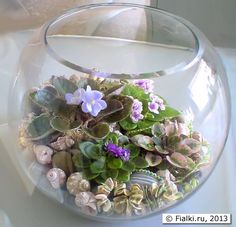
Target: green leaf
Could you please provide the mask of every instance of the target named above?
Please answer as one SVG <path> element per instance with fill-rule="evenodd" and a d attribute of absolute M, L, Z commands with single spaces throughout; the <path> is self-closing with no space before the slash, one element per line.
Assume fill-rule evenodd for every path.
<path fill-rule="evenodd" d="M 159 122 L 165 120 L 165 119 L 169 119 L 180 116 L 181 114 L 180 112 L 168 106 L 167 107 L 166 105 L 165 110 L 160 111 L 159 114 L 152 113 L 149 113 L 149 117 L 152 114 L 152 118 L 147 117 L 149 118 L 146 118 L 151 121 L 155 121 Z"/>
<path fill-rule="evenodd" d="M 60 132 L 64 132 L 70 129 L 70 122 L 68 120 L 61 117 L 56 116 L 54 117 L 50 120 L 50 124 L 53 129 Z"/>
<path fill-rule="evenodd" d="M 124 162 L 122 166 L 122 169 L 128 172 L 131 172 L 135 170 L 135 164 L 131 161 L 126 161 L 128 162 Z"/>
<path fill-rule="evenodd" d="M 129 144 L 124 147 L 129 150 L 130 150 L 130 158 L 132 159 L 138 156 L 140 151 L 140 148 L 136 146 L 133 144 Z"/>
<path fill-rule="evenodd" d="M 50 125 L 50 119 L 48 115 L 46 114 L 41 114 L 41 115 L 33 119 L 31 123 L 28 126 L 27 130 L 30 135 L 32 138 L 32 140 L 37 140 L 42 139 L 46 137 L 54 132 L 54 130 Z"/>
<path fill-rule="evenodd" d="M 113 95 L 111 98 L 111 99 L 115 99 L 121 102 L 123 106 L 123 109 L 112 114 L 104 118 L 108 123 L 114 123 L 120 121 L 121 121 L 129 116 L 131 112 L 131 109 L 133 101 L 130 97 L 124 96 Z"/>
<path fill-rule="evenodd" d="M 120 169 L 118 173 L 118 175 L 116 179 L 119 181 L 124 182 L 126 182 L 130 180 L 130 172 Z"/>
<path fill-rule="evenodd" d="M 139 156 L 137 157 L 136 158 L 132 160 L 136 168 L 140 169 L 145 168 L 147 168 L 149 165 L 147 161 L 143 158 Z"/>
<path fill-rule="evenodd" d="M 103 139 L 110 133 L 110 129 L 108 124 L 104 122 L 101 122 L 99 123 L 93 127 L 91 128 L 85 128 L 85 131 L 88 136 L 95 139 Z"/>
<path fill-rule="evenodd" d="M 65 94 L 68 93 L 74 93 L 77 89 L 78 87 L 71 81 L 61 76 L 62 77 L 57 77 L 53 76 L 51 79 L 51 81 L 52 85 L 56 88 L 59 94 L 64 97 Z"/>
<path fill-rule="evenodd" d="M 101 174 L 102 178 L 104 179 L 103 182 L 104 183 L 106 179 L 110 178 L 115 179 L 117 178 L 119 169 L 114 169 L 106 168 L 106 170 L 102 173 Z"/>
<path fill-rule="evenodd" d="M 107 142 L 111 142 L 117 145 L 118 145 L 118 135 L 115 133 L 110 133 L 106 138 L 105 142 L 106 141 Z"/>
<path fill-rule="evenodd" d="M 122 160 L 121 159 L 110 156 L 108 159 L 108 164 L 107 164 L 110 169 L 118 169 L 122 167 Z"/>
<path fill-rule="evenodd" d="M 104 172 L 105 168 L 105 161 L 106 161 L 105 157 L 100 157 L 99 159 L 91 164 L 90 169 L 92 173 L 100 173 Z"/>
<path fill-rule="evenodd" d="M 86 179 L 90 180 L 94 179 L 99 176 L 99 173 L 93 173 L 89 170 L 91 169 L 86 169 L 83 171 L 83 175 L 84 174 Z"/>
<path fill-rule="evenodd" d="M 134 97 L 135 98 L 140 100 L 144 99 L 145 100 L 149 100 L 149 95 L 144 92 L 144 90 L 132 84 L 126 84 L 121 94 Z"/>
<path fill-rule="evenodd" d="M 153 126 L 154 122 L 153 121 L 143 120 L 141 122 L 140 120 L 137 124 L 138 128 L 141 129 L 146 129 L 150 127 L 151 128 Z"/>
<path fill-rule="evenodd" d="M 87 141 L 85 142 L 83 142 L 79 144 L 79 148 L 82 154 L 86 157 L 90 159 L 99 159 L 100 157 L 100 152 L 99 147 L 94 144 L 94 143 Z"/>
<path fill-rule="evenodd" d="M 84 154 L 79 153 L 75 155 L 74 155 L 72 159 L 74 164 L 76 168 L 82 170 L 89 167 L 91 164 L 90 160 L 83 155 Z"/>
<path fill-rule="evenodd" d="M 67 105 L 65 100 L 64 100 L 60 98 L 55 98 L 51 103 L 49 108 L 48 109 L 53 112 L 57 115 L 65 118 L 69 118 L 70 117 L 72 113 L 76 111 L 76 106 L 71 105 Z"/>
<path fill-rule="evenodd" d="M 118 175 L 118 169 L 107 169 L 106 173 L 106 177 L 108 178 L 111 177 L 112 179 L 116 179 Z"/>
<path fill-rule="evenodd" d="M 46 108 L 50 110 L 52 109 L 51 107 L 53 102 L 56 98 L 56 96 L 55 94 L 50 92 L 49 90 L 45 89 L 41 89 L 36 91 L 35 91 L 31 93 L 30 94 L 29 96 L 32 101 L 36 104 L 42 107 Z"/>
<path fill-rule="evenodd" d="M 137 127 L 137 124 L 132 122 L 131 119 L 128 118 L 128 119 L 123 120 L 119 122 L 120 125 L 123 129 L 128 131 L 133 130 Z"/>

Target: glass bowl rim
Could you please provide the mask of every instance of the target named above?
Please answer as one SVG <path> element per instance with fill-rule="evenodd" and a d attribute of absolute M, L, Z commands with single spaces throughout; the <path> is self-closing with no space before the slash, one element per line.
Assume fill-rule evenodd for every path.
<path fill-rule="evenodd" d="M 168 75 L 180 72 L 186 70 L 192 66 L 201 59 L 204 51 L 204 43 L 201 38 L 202 34 L 195 26 L 184 18 L 180 17 L 161 9 L 148 6 L 144 5 L 129 3 L 101 3 L 97 4 L 91 4 L 78 7 L 70 9 L 65 11 L 60 15 L 55 17 L 48 22 L 43 27 L 41 35 L 43 45 L 47 53 L 58 62 L 63 65 L 74 70 L 87 74 L 91 74 L 95 76 L 100 77 L 111 79 L 149 79 L 161 76 Z M 49 30 L 53 25 L 67 17 L 82 11 L 93 8 L 102 7 L 106 7 L 108 6 L 117 6 L 132 7 L 146 9 L 155 11 L 161 14 L 169 17 L 177 21 L 183 25 L 186 29 L 190 31 L 193 36 L 195 42 L 194 53 L 190 60 L 181 62 L 176 65 L 169 68 L 153 72 L 149 72 L 134 74 L 123 73 L 119 74 L 110 72 L 99 72 L 94 69 L 90 69 L 71 62 L 65 59 L 59 55 L 53 49 L 48 42 L 47 36 Z"/>

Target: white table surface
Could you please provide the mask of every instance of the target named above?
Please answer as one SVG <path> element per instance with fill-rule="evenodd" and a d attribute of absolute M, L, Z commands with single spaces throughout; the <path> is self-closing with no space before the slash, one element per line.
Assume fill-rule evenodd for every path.
<path fill-rule="evenodd" d="M 8 89 L 15 72 L 15 68 L 21 51 L 24 46 L 31 35 L 31 31 L 22 32 L 0 35 L 0 98 L 1 102 L 0 113 L 0 210 L 0 227 L 74 227 L 78 226 L 85 227 L 117 227 L 122 226 L 137 227 L 162 226 L 161 215 L 156 216 L 137 221 L 122 223 L 100 223 L 84 219 L 74 214 L 68 210 L 60 206 L 40 193 L 37 189 L 26 187 L 27 184 L 18 170 L 17 163 L 8 152 L 10 148 L 9 145 L 10 135 L 7 130 L 6 120 L 7 116 L 6 110 L 7 106 Z M 177 206 L 169 210 L 168 213 L 231 213 L 233 217 L 233 222 L 232 226 L 236 226 L 234 222 L 236 211 L 236 179 L 235 175 L 236 171 L 236 143 L 235 139 L 236 133 L 236 122 L 234 116 L 236 116 L 236 104 L 234 100 L 236 96 L 236 49 L 230 49 L 216 48 L 220 54 L 224 63 L 227 73 L 229 81 L 232 100 L 232 119 L 230 132 L 226 146 L 218 164 L 206 183 L 191 197 Z"/>

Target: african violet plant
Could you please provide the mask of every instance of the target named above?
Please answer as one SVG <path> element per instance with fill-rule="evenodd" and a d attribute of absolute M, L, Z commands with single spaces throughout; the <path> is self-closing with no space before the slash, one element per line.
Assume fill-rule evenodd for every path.
<path fill-rule="evenodd" d="M 53 77 L 39 88 L 30 91 L 26 98 L 31 113 L 23 122 L 20 128 L 19 140 L 21 145 L 33 151 L 37 160 L 41 164 L 50 166 L 50 170 L 46 176 L 54 189 L 62 188 L 65 183 L 70 194 L 74 195 L 76 205 L 84 212 L 95 213 L 137 215 L 148 211 L 168 205 L 168 202 L 178 200 L 197 186 L 201 167 L 208 164 L 210 156 L 207 143 L 203 139 L 200 133 L 193 131 L 190 125 L 186 123 L 180 112 L 170 107 L 164 99 L 153 92 L 153 85 L 151 80 L 140 80 L 128 81 L 106 80 L 90 76 L 81 78 L 75 75 L 70 78 L 51 76 Z M 114 190 L 113 195 L 109 195 Z"/>

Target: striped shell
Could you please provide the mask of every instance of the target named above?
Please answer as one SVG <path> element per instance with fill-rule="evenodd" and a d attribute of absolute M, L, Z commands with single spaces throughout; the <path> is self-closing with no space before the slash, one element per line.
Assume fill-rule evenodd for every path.
<path fill-rule="evenodd" d="M 133 173 L 132 172 L 132 176 L 131 174 L 129 185 L 132 184 L 137 184 L 141 186 L 149 185 L 151 186 L 152 184 L 157 182 L 156 176 L 157 177 L 154 173 L 147 171 L 138 171 Z"/>
<path fill-rule="evenodd" d="M 83 176 L 81 172 L 77 172 L 72 174 L 68 177 L 66 185 L 68 190 L 70 194 L 75 195 L 79 193 L 79 192 L 83 192 L 91 190 L 90 189 L 90 182 L 85 179 L 83 179 Z"/>

